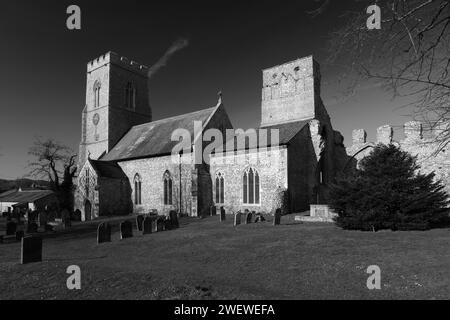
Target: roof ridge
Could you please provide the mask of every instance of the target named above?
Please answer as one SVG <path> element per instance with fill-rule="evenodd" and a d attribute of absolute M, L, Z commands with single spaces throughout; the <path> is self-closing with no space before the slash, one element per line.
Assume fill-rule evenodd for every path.
<path fill-rule="evenodd" d="M 211 112 L 218 107 L 216 106 L 212 107 L 211 107 L 187 113 L 174 116 L 166 118 L 160 119 L 142 124 L 133 126 L 132 128 L 136 128 L 147 125 L 169 120 L 175 120 L 198 113 L 203 112 L 209 110 L 211 110 Z"/>

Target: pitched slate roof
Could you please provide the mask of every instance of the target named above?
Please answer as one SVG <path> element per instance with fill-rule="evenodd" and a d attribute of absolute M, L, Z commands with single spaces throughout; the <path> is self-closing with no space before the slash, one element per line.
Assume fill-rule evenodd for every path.
<path fill-rule="evenodd" d="M 194 121 L 201 121 L 204 126 L 219 106 L 216 107 L 193 112 L 170 118 L 155 121 L 132 127 L 118 143 L 105 155 L 100 160 L 114 161 L 141 158 L 171 154 L 173 148 L 180 142 L 171 140 L 172 133 L 177 129 L 185 129 L 189 131 L 191 135 L 192 143 L 194 140 Z"/>
<path fill-rule="evenodd" d="M 194 112 L 173 117 L 151 122 L 144 124 L 132 127 L 118 143 L 111 149 L 109 153 L 102 157 L 101 160 L 112 161 L 149 157 L 162 155 L 171 154 L 172 150 L 179 142 L 171 140 L 172 133 L 177 129 L 181 128 L 190 131 L 192 142 L 194 141 L 194 121 L 201 121 L 204 126 L 220 105 L 218 106 Z"/>
<path fill-rule="evenodd" d="M 23 191 L 17 190 L 17 191 L 5 194 L 0 195 L 0 202 L 7 202 L 28 203 L 32 203 L 38 200 L 46 197 L 50 195 L 54 194 L 54 192 L 50 190 L 43 190 Z"/>
<path fill-rule="evenodd" d="M 299 121 L 282 124 L 262 127 L 256 130 L 257 142 L 257 146 L 249 146 L 249 139 L 245 139 L 245 149 L 257 148 L 262 147 L 267 147 L 271 146 L 272 134 L 272 130 L 278 130 L 279 136 L 279 145 L 287 145 L 295 136 L 299 132 L 303 129 L 305 125 L 309 123 L 309 119 L 304 121 Z M 226 137 L 228 143 L 230 139 L 234 139 L 234 150 L 239 150 L 244 149 L 237 145 L 238 137 L 245 138 L 245 135 L 241 133 L 242 134 L 237 134 L 232 137 Z M 267 135 L 267 141 L 259 141 L 259 129 L 266 129 Z"/>
<path fill-rule="evenodd" d="M 99 176 L 103 177 L 119 179 L 126 179 L 127 177 L 120 167 L 117 163 L 113 161 L 109 161 L 95 160 L 89 159 L 89 161 L 92 166 Z"/>

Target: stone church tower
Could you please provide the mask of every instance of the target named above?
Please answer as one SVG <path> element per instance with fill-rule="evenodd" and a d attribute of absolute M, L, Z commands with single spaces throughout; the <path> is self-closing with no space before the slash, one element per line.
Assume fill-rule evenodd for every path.
<path fill-rule="evenodd" d="M 88 63 L 87 68 L 86 103 L 82 115 L 82 132 L 79 150 L 79 159 L 78 168 L 82 167 L 88 158 L 96 160 L 108 152 L 132 126 L 144 123 L 150 122 L 152 118 L 151 108 L 149 104 L 148 83 L 147 73 L 148 67 L 120 56 L 113 52 L 109 52 Z"/>

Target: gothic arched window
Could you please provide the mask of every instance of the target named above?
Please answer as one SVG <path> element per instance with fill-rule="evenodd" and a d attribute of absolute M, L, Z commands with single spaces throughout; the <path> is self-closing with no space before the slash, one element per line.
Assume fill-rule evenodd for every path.
<path fill-rule="evenodd" d="M 223 174 L 219 172 L 219 173 L 216 174 L 215 184 L 216 188 L 215 190 L 216 198 L 216 204 L 224 204 L 224 179 Z"/>
<path fill-rule="evenodd" d="M 94 94 L 94 107 L 99 107 L 100 105 L 100 93 L 101 85 L 99 81 L 96 81 L 94 84 L 93 90 Z"/>
<path fill-rule="evenodd" d="M 257 171 L 253 168 L 249 168 L 244 172 L 243 179 L 243 204 L 260 204 L 260 188 L 259 175 Z"/>
<path fill-rule="evenodd" d="M 169 171 L 166 171 L 164 174 L 164 205 L 172 205 L 172 179 L 171 175 Z"/>
<path fill-rule="evenodd" d="M 139 205 L 142 204 L 141 199 L 141 178 L 139 174 L 136 174 L 134 178 L 134 185 L 135 205 Z"/>
<path fill-rule="evenodd" d="M 130 109 L 134 109 L 135 108 L 136 92 L 136 91 L 132 83 L 130 82 L 128 82 L 125 89 L 125 104 L 126 108 Z"/>

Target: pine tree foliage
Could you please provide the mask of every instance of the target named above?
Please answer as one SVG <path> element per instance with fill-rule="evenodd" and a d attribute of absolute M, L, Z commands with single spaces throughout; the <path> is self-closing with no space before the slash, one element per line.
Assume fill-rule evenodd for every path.
<path fill-rule="evenodd" d="M 420 167 L 417 163 L 417 159 L 394 145 L 377 145 L 370 155 L 361 160 L 359 169 L 353 172 L 340 175 L 331 187 L 331 206 L 338 214 L 335 222 L 344 229 L 374 231 L 383 229 L 400 230 L 425 230 L 449 225 L 450 203 L 449 198 L 441 182 L 436 180 L 434 173 L 424 174 L 420 172 Z"/>

